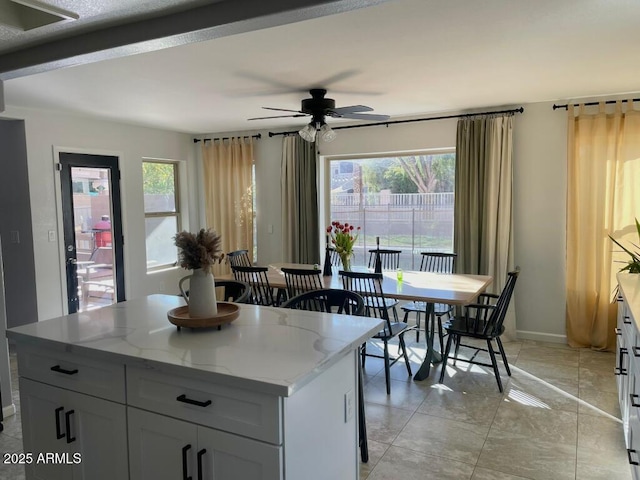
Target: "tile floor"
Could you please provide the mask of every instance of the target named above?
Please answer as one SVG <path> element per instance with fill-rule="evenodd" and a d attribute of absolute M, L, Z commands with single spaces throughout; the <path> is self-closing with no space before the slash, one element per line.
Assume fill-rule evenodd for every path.
<path fill-rule="evenodd" d="M 500 363 L 504 393 L 500 393 L 491 369 L 458 362 L 456 368 L 449 363 L 444 383 L 437 384 L 442 366 L 433 369 L 430 378 L 422 382 L 409 380 L 403 363 L 392 366 L 391 396 L 386 395 L 382 360 L 367 358 L 365 366 L 365 395 L 370 458 L 368 464 L 361 464 L 361 479 L 376 480 L 450 479 L 495 480 L 631 479 L 620 418 L 614 371 L 615 355 L 583 349 L 573 349 L 565 345 L 528 341 L 504 343 L 513 376 L 509 377 Z M 412 342 L 409 347 L 415 373 L 423 356 L 423 345 Z"/>
<path fill-rule="evenodd" d="M 512 377 L 503 375 L 504 394 L 499 393 L 493 376 L 488 369 L 461 363 L 447 366 L 447 376 L 443 385 L 436 383 L 441 367 L 433 368 L 430 378 L 422 382 L 409 380 L 404 364 L 398 363 L 392 369 L 392 389 L 390 397 L 386 395 L 382 360 L 368 357 L 365 367 L 365 392 L 370 461 L 361 465 L 361 480 L 436 479 L 442 480 L 603 479 L 627 480 L 631 478 L 624 443 L 613 370 L 615 354 L 573 349 L 563 345 L 525 341 L 504 344 L 512 370 Z M 4 420 L 4 430 L 0 435 L 0 453 L 22 451 L 22 440 L 18 391 L 13 396 L 19 413 Z M 0 479 L 24 480 L 24 470 L 19 467 L 0 464 Z M 414 372 L 424 354 L 423 343 L 408 341 Z M 16 359 L 13 351 L 10 356 L 13 385 L 17 387 Z"/>

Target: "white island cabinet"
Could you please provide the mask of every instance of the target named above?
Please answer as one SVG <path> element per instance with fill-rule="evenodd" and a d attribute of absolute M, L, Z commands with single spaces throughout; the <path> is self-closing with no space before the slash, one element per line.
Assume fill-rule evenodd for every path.
<path fill-rule="evenodd" d="M 33 454 L 33 462 L 26 467 L 27 479 L 205 479 L 209 480 L 358 479 L 357 378 L 357 347 L 381 328 L 381 322 L 376 319 L 242 305 L 239 318 L 221 329 L 179 330 L 167 321 L 167 311 L 183 304 L 179 296 L 153 295 L 88 312 L 75 314 L 11 329 L 6 335 L 17 343 L 23 428 L 24 450 Z"/>
<path fill-rule="evenodd" d="M 618 310 L 616 333 L 617 337 L 615 373 L 617 377 L 618 393 L 629 462 L 634 480 L 640 480 L 640 275 L 634 274 L 619 273 L 617 277 L 619 285 Z"/>

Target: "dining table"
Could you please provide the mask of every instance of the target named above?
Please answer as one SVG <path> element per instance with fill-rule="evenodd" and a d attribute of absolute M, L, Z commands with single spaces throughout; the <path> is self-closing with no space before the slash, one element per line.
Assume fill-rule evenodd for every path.
<path fill-rule="evenodd" d="M 441 354 L 434 348 L 435 324 L 434 304 L 445 304 L 453 306 L 461 306 L 473 303 L 477 298 L 492 283 L 493 278 L 487 275 L 457 274 L 411 271 L 403 271 L 401 276 L 395 271 L 382 271 L 382 290 L 384 295 L 399 300 L 425 302 L 425 315 L 428 320 L 425 324 L 426 350 L 425 357 L 419 369 L 413 378 L 418 381 L 423 380 L 429 377 L 431 364 L 441 362 Z M 282 268 L 313 269 L 322 269 L 317 265 L 290 263 L 274 263 L 268 265 L 267 278 L 271 287 L 278 289 L 286 289 L 286 284 Z M 331 276 L 320 276 L 324 288 L 343 289 L 343 284 L 339 273 L 340 267 L 333 267 Z M 373 271 L 365 267 L 353 267 L 353 271 Z"/>

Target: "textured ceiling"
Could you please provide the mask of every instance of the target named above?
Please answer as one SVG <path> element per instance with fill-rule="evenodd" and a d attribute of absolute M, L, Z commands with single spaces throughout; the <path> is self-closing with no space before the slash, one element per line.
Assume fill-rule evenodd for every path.
<path fill-rule="evenodd" d="M 25 32 L 6 26 L 2 24 L 2 17 L 0 13 L 0 53 L 9 52 L 28 45 L 33 45 L 56 38 L 60 38 L 74 33 L 103 27 L 126 21 L 147 19 L 160 13 L 170 13 L 211 2 L 204 0 L 154 0 L 150 1 L 132 0 L 46 0 L 46 2 L 39 2 L 62 10 L 75 13 L 79 18 L 75 20 L 65 20 L 61 22 Z"/>
<path fill-rule="evenodd" d="M 196 43 L 5 80 L 6 105 L 61 110 L 130 123 L 192 133 L 204 133 L 268 128 L 281 129 L 305 125 L 305 118 L 250 121 L 246 118 L 270 115 L 262 106 L 298 109 L 309 87 L 326 87 L 338 106 L 361 104 L 372 106 L 376 112 L 398 117 L 535 102 L 640 92 L 640 30 L 636 24 L 640 14 L 640 3 L 636 0 L 538 0 L 534 2 L 506 0 L 394 0 L 370 7 Z"/>

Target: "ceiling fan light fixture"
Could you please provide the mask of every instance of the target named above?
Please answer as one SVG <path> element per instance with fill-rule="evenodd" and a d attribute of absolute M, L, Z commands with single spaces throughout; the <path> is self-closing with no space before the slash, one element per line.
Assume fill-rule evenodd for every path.
<path fill-rule="evenodd" d="M 337 136 L 336 132 L 332 129 L 331 129 L 329 125 L 325 123 L 324 122 L 320 128 L 320 138 L 325 142 L 332 142 Z"/>
<path fill-rule="evenodd" d="M 317 130 L 313 122 L 311 122 L 301 129 L 298 133 L 302 139 L 308 142 L 314 142 L 316 137 L 316 134 Z"/>

